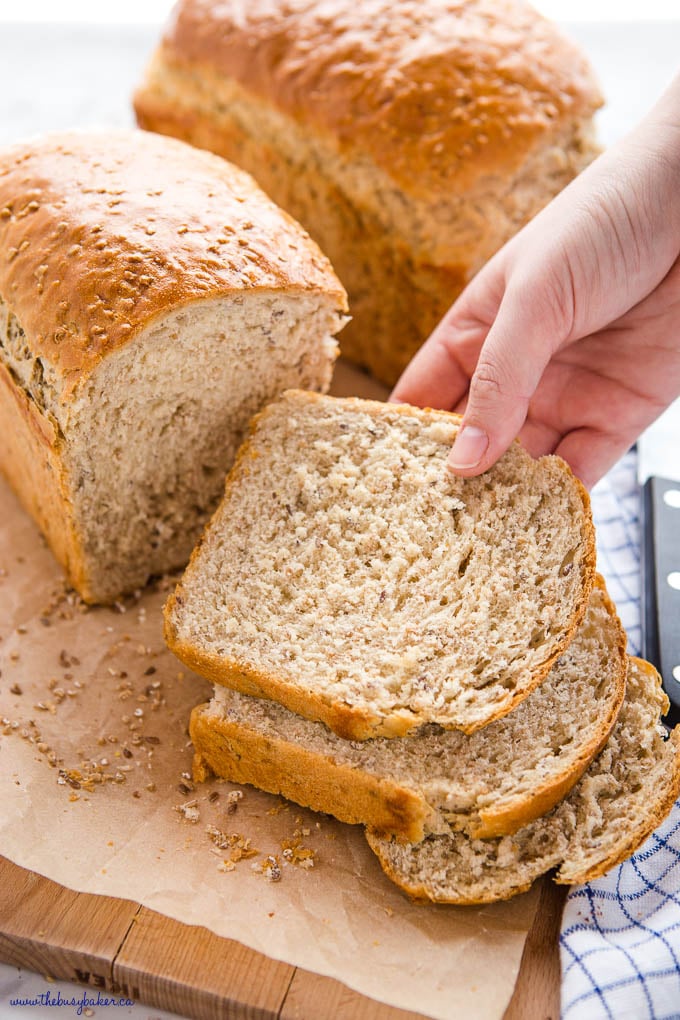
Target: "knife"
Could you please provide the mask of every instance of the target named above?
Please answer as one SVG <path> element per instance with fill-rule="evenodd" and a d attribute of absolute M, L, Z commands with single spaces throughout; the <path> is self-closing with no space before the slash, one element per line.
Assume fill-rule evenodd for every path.
<path fill-rule="evenodd" d="M 641 597 L 642 655 L 659 670 L 671 706 L 664 720 L 669 727 L 680 723 L 680 398 L 644 432 L 638 441 L 638 479 L 642 486 L 641 513 Z"/>

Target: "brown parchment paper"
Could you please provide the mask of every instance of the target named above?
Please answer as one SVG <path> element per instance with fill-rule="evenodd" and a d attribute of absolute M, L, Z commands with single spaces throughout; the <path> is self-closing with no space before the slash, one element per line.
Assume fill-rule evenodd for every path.
<path fill-rule="evenodd" d="M 161 613 L 172 579 L 164 579 L 118 607 L 87 609 L 64 587 L 61 572 L 35 527 L 0 478 L 0 854 L 74 890 L 132 899 L 187 924 L 199 924 L 277 959 L 332 977 L 377 1000 L 444 1020 L 463 1016 L 483 1020 L 501 1017 L 512 994 L 525 939 L 536 911 L 535 891 L 503 904 L 470 909 L 412 904 L 384 876 L 359 827 L 350 827 L 245 786 L 240 801 L 228 795 L 238 787 L 215 780 L 193 787 L 187 722 L 191 707 L 210 696 L 211 685 L 187 671 L 163 646 Z M 340 365 L 333 390 L 381 398 L 385 391 Z M 279 858 L 281 880 L 269 879 L 267 857 Z"/>

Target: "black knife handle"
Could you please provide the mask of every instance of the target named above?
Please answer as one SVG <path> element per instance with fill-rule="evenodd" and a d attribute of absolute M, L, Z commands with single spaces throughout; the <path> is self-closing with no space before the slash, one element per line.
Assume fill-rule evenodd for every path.
<path fill-rule="evenodd" d="M 663 687 L 671 704 L 664 721 L 672 727 L 680 722 L 680 483 L 658 477 L 650 477 L 645 484 L 643 492 L 641 520 L 642 537 L 641 590 L 642 628 L 642 655 L 657 667 L 662 677 Z"/>

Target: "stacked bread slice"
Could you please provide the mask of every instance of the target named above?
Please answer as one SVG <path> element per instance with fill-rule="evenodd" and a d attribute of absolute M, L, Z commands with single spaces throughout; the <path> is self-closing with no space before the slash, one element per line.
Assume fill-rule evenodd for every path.
<path fill-rule="evenodd" d="M 445 460 L 460 420 L 449 413 L 292 391 L 258 415 L 227 482 L 225 496 L 166 609 L 167 643 L 185 663 L 216 682 L 214 699 L 194 710 L 191 721 L 197 779 L 210 772 L 280 794 L 351 823 L 362 823 L 385 872 L 410 894 L 440 902 L 484 902 L 514 895 L 544 872 L 558 868 L 557 881 L 574 882 L 599 874 L 634 850 L 670 807 L 680 788 L 680 750 L 676 736 L 665 742 L 658 720 L 665 704 L 655 673 L 646 664 L 625 658 L 625 635 L 594 566 L 594 536 L 587 494 L 562 461 L 552 456 L 533 461 L 518 444 L 480 478 L 461 480 L 446 472 Z"/>

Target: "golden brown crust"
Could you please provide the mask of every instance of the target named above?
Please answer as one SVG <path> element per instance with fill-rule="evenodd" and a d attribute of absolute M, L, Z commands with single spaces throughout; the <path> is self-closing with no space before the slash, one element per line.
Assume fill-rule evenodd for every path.
<path fill-rule="evenodd" d="M 323 722 L 344 739 L 364 740 L 376 737 L 402 737 L 415 733 L 420 726 L 432 720 L 408 709 L 401 709 L 385 716 L 321 696 L 317 693 L 247 664 L 208 652 L 179 637 L 172 621 L 176 606 L 182 604 L 182 580 L 168 599 L 164 611 L 164 634 L 167 645 L 188 667 L 215 683 L 222 684 L 247 695 L 274 700 L 308 719 Z M 470 723 L 450 725 L 469 734 L 506 715 L 542 682 L 571 640 L 585 614 L 595 579 L 595 536 L 588 492 L 564 461 L 555 457 L 574 480 L 583 505 L 584 531 L 582 538 L 582 597 L 575 609 L 571 626 L 565 630 L 552 655 L 537 667 L 522 687 L 507 693 L 494 712 Z M 268 412 L 266 408 L 251 420 L 249 433 L 226 480 L 224 499 L 228 499 L 231 489 L 241 484 L 241 476 L 248 472 L 247 461 L 257 455 L 253 447 L 253 435 Z M 385 410 L 381 402 L 357 398 L 342 398 L 347 408 Z M 418 417 L 427 415 L 433 409 L 391 404 L 390 411 Z M 305 402 L 316 403 L 330 399 L 316 392 L 287 391 Z M 195 548 L 185 572 L 186 578 L 195 568 L 203 538 Z M 436 411 L 438 415 L 459 424 L 461 416 L 452 412 Z"/>
<path fill-rule="evenodd" d="M 222 717 L 211 716 L 207 704 L 197 706 L 191 713 L 190 734 L 197 753 L 199 766 L 194 772 L 197 782 L 205 777 L 205 764 L 217 775 L 237 783 L 248 783 L 268 792 L 284 796 L 301 805 L 333 815 L 341 821 L 353 824 L 369 822 L 376 831 L 393 834 L 408 842 L 417 842 L 423 838 L 425 820 L 430 811 L 426 802 L 411 790 L 396 783 L 384 780 L 287 741 L 265 736 Z"/>
<path fill-rule="evenodd" d="M 236 0 L 181 0 L 134 98 L 138 124 L 214 151 L 251 171 L 268 194 L 303 223 L 330 258 L 349 293 L 353 318 L 342 336 L 342 352 L 391 386 L 463 288 L 486 260 L 596 156 L 590 121 L 602 98 L 585 59 L 555 28 L 521 0 L 415 0 L 321 3 L 317 0 L 257 0 L 245 6 Z"/>
<path fill-rule="evenodd" d="M 561 876 L 559 871 L 555 877 L 555 881 L 561 884 L 583 884 L 601 876 L 631 856 L 665 819 L 680 795 L 680 724 L 671 731 L 668 740 L 674 750 L 671 773 L 668 783 L 651 814 L 630 832 L 628 842 L 619 848 L 619 852 L 601 863 L 586 869 L 579 873 L 570 873 L 568 880 Z M 635 663 L 638 669 L 654 679 L 660 685 L 660 678 L 655 668 L 649 662 L 633 656 L 631 661 Z"/>
<path fill-rule="evenodd" d="M 546 814 L 570 792 L 594 759 L 604 747 L 616 724 L 619 713 L 625 697 L 627 669 L 627 659 L 626 652 L 627 638 L 613 602 L 608 594 L 604 580 L 601 575 L 595 574 L 595 585 L 600 591 L 608 613 L 617 628 L 617 642 L 610 650 L 610 656 L 617 659 L 616 696 L 610 701 L 608 714 L 601 719 L 599 732 L 584 746 L 568 770 L 557 781 L 553 778 L 542 785 L 535 786 L 529 801 L 524 798 L 519 802 L 506 801 L 505 807 L 494 805 L 488 809 L 480 811 L 480 825 L 470 832 L 473 838 L 491 838 L 516 832 L 520 828 Z"/>
<path fill-rule="evenodd" d="M 89 582 L 83 556 L 82 545 L 74 527 L 72 509 L 68 495 L 70 487 L 61 456 L 61 439 L 56 424 L 43 414 L 14 381 L 5 366 L 0 361 L 0 435 L 2 439 L 2 454 L 0 458 L 0 468 L 22 503 L 42 530 L 55 556 L 64 566 L 70 582 L 87 599 L 89 592 Z"/>
<path fill-rule="evenodd" d="M 197 300 L 250 290 L 323 291 L 336 297 L 340 309 L 346 307 L 345 295 L 327 260 L 298 224 L 274 205 L 248 175 L 211 154 L 193 149 L 176 140 L 139 131 L 59 134 L 4 150 L 0 157 L 0 293 L 21 324 L 34 353 L 56 368 L 66 399 L 104 357 L 131 340 L 160 315 Z"/>
<path fill-rule="evenodd" d="M 196 752 L 194 768 L 196 781 L 204 780 L 210 771 L 231 781 L 248 783 L 353 823 L 362 823 L 383 835 L 393 835 L 408 842 L 417 843 L 423 838 L 432 811 L 423 792 L 413 785 L 377 776 L 359 766 L 350 766 L 337 761 L 333 754 L 307 748 L 287 738 L 270 738 L 241 718 L 234 720 L 210 711 L 208 704 L 196 707 L 192 713 L 191 734 Z M 545 814 L 567 795 L 606 742 L 616 721 L 624 697 L 626 672 L 625 635 L 600 577 L 597 582 L 618 637 L 609 647 L 610 656 L 617 659 L 619 666 L 605 704 L 606 713 L 600 721 L 599 732 L 580 748 L 578 756 L 561 776 L 554 776 L 511 798 L 480 812 L 481 821 L 466 828 L 472 838 L 491 838 L 512 833 Z"/>
<path fill-rule="evenodd" d="M 604 860 L 578 871 L 572 868 L 565 873 L 564 864 L 560 869 L 558 860 L 553 860 L 553 867 L 559 869 L 553 873 L 554 880 L 559 884 L 573 885 L 586 883 L 600 877 L 627 859 L 638 850 L 647 838 L 666 818 L 680 794 L 680 726 L 676 726 L 668 738 L 672 751 L 670 774 L 664 787 L 644 818 L 629 830 L 627 840 L 618 846 L 617 850 Z M 433 902 L 433 894 L 422 881 L 412 883 L 395 869 L 383 848 L 381 834 L 366 829 L 366 837 L 369 845 L 378 858 L 384 873 L 412 899 Z M 486 894 L 471 896 L 452 892 L 449 896 L 437 895 L 436 902 L 463 905 L 478 905 L 512 897 L 529 889 L 538 876 L 531 880 L 504 887 L 501 893 L 494 892 L 491 885 Z M 632 657 L 628 661 L 659 685 L 661 681 L 656 669 L 646 661 Z M 653 802 L 655 791 L 650 791 L 649 802 Z"/>
<path fill-rule="evenodd" d="M 377 857 L 384 874 L 408 896 L 413 901 L 425 903 L 433 903 L 433 898 L 424 882 L 410 883 L 393 867 L 389 858 L 381 852 L 381 833 L 373 832 L 367 828 L 365 834 L 368 844 Z M 514 885 L 505 887 L 501 894 L 495 894 L 490 890 L 488 895 L 466 896 L 461 893 L 452 894 L 449 898 L 437 898 L 436 903 L 463 906 L 476 906 L 510 899 L 530 889 L 536 879 L 532 879 L 524 882 L 518 882 Z"/>
<path fill-rule="evenodd" d="M 372 0 L 359 4 L 346 0 L 329 5 L 307 0 L 252 0 L 248 3 L 184 0 L 177 7 L 161 44 L 162 60 L 228 76 L 316 133 L 331 137 L 338 150 L 365 153 L 407 193 L 429 198 L 469 187 L 471 182 L 490 174 L 511 175 L 530 151 L 558 132 L 565 122 L 590 116 L 603 100 L 584 56 L 551 24 L 520 0 L 451 0 L 447 3 L 425 4 L 418 0 Z M 144 111 L 144 90 L 137 95 L 137 110 Z"/>

